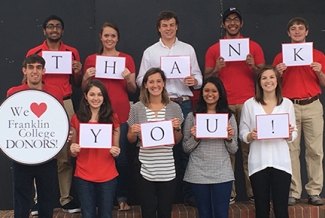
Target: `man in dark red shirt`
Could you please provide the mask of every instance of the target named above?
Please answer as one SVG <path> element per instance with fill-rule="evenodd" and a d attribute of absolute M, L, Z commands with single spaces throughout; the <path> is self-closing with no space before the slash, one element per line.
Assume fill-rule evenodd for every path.
<path fill-rule="evenodd" d="M 70 81 L 78 88 L 81 84 L 81 70 L 82 66 L 78 51 L 74 48 L 64 44 L 61 40 L 64 32 L 64 23 L 62 19 L 55 15 L 50 15 L 43 23 L 43 32 L 46 38 L 42 44 L 28 51 L 27 56 L 34 54 L 42 55 L 42 51 L 72 51 L 72 74 L 45 74 L 43 77 L 43 81 L 47 84 L 52 85 L 60 89 L 63 93 L 64 106 L 70 119 L 74 113 L 73 105 L 71 99 L 72 89 L 72 85 Z M 58 177 L 60 193 L 60 203 L 64 211 L 71 213 L 80 212 L 79 204 L 78 206 L 70 195 L 71 181 L 72 183 L 73 168 L 69 151 L 69 144 L 67 144 L 61 151 L 57 157 L 58 171 Z M 32 215 L 37 215 L 37 204 L 32 210 Z"/>
<path fill-rule="evenodd" d="M 57 163 L 56 159 L 53 159 L 45 163 L 34 165 L 25 165 L 17 162 L 13 162 L 14 199 L 14 211 L 15 217 L 28 218 L 30 209 L 30 201 L 33 196 L 33 184 L 34 178 L 38 185 L 37 188 L 37 192 L 39 199 L 43 199 L 38 203 L 38 216 L 44 218 L 53 218 L 53 202 L 56 177 Z M 60 89 L 43 82 L 42 81 L 42 77 L 45 72 L 45 60 L 41 57 L 37 55 L 30 55 L 24 61 L 22 70 L 26 79 L 26 83 L 22 84 L 22 85 L 10 88 L 7 92 L 7 97 L 19 91 L 29 89 L 36 89 L 45 91 L 52 95 L 63 104 L 63 95 Z"/>

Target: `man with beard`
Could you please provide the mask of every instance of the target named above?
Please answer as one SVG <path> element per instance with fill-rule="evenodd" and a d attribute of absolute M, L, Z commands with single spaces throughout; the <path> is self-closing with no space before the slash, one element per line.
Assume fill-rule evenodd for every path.
<path fill-rule="evenodd" d="M 70 119 L 74 113 L 71 97 L 72 91 L 72 86 L 70 82 L 71 76 L 73 84 L 77 87 L 80 87 L 81 83 L 81 71 L 82 65 L 80 61 L 80 57 L 78 51 L 74 48 L 66 45 L 61 41 L 64 31 L 64 23 L 62 19 L 55 15 L 50 15 L 43 23 L 43 32 L 46 38 L 43 44 L 29 50 L 26 56 L 36 54 L 42 57 L 42 51 L 72 51 L 72 75 L 66 74 L 45 74 L 43 77 L 43 81 L 47 84 L 54 86 L 62 91 L 63 93 L 64 106 Z M 63 211 L 71 213 L 80 212 L 80 208 L 75 202 L 70 194 L 71 183 L 72 181 L 73 167 L 71 163 L 71 157 L 69 151 L 69 144 L 66 144 L 57 157 L 59 187 L 60 191 L 60 203 L 62 206 Z M 32 215 L 37 215 L 37 203 L 32 209 Z"/>
<path fill-rule="evenodd" d="M 249 49 L 250 53 L 246 56 L 246 61 L 237 61 L 225 62 L 223 57 L 220 56 L 220 42 L 213 45 L 207 50 L 205 58 L 205 69 L 204 74 L 205 78 L 212 76 L 216 76 L 220 78 L 224 84 L 230 109 L 235 113 L 237 124 L 239 124 L 243 103 L 248 99 L 254 96 L 255 91 L 254 88 L 254 76 L 265 64 L 264 55 L 261 47 L 255 42 L 249 39 Z M 224 12 L 222 25 L 225 30 L 225 35 L 224 39 L 236 39 L 243 38 L 240 32 L 243 25 L 242 17 L 240 12 L 236 7 L 232 7 Z M 241 141 L 241 146 L 246 184 L 246 191 L 250 202 L 254 203 L 254 198 L 248 174 L 248 161 L 249 145 Z M 234 203 L 236 195 L 235 184 L 233 181 L 233 186 L 231 194 L 230 203 Z M 233 169 L 235 169 L 235 155 L 230 155 Z"/>

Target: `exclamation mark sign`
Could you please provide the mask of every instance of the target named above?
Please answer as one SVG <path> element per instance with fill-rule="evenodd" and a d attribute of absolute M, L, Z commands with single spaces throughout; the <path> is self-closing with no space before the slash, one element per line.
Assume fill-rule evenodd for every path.
<path fill-rule="evenodd" d="M 271 121 L 272 127 L 272 133 L 274 133 L 274 120 Z"/>

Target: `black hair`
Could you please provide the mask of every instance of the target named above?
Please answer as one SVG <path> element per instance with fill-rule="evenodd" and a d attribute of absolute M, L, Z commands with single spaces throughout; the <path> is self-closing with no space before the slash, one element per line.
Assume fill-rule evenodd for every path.
<path fill-rule="evenodd" d="M 211 83 L 215 85 L 219 93 L 219 97 L 215 110 L 215 112 L 220 113 L 227 113 L 229 114 L 229 118 L 231 117 L 233 113 L 230 109 L 228 103 L 224 86 L 221 80 L 217 77 L 210 77 L 206 79 L 205 79 L 202 86 L 200 90 L 200 94 L 199 99 L 197 103 L 193 112 L 194 116 L 197 113 L 206 113 L 207 111 L 207 106 L 205 101 L 203 97 L 203 91 L 207 83 Z"/>
<path fill-rule="evenodd" d="M 51 15 L 45 19 L 42 26 L 43 26 L 43 29 L 46 29 L 47 23 L 51 20 L 57 20 L 61 23 L 62 27 L 63 30 L 64 28 L 64 23 L 62 19 L 56 15 Z"/>
<path fill-rule="evenodd" d="M 28 64 L 39 63 L 43 66 L 41 67 L 44 68 L 45 66 L 45 62 L 44 58 L 36 54 L 33 54 L 25 58 L 22 64 L 23 67 L 26 68 L 27 68 L 27 66 Z"/>

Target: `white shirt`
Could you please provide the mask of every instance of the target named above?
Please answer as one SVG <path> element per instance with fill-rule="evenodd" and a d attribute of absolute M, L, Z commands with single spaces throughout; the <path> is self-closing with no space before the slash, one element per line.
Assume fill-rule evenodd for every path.
<path fill-rule="evenodd" d="M 156 68 L 160 68 L 160 57 L 162 56 L 185 55 L 189 55 L 191 64 L 191 75 L 194 76 L 198 83 L 193 89 L 199 89 L 202 85 L 202 74 L 199 67 L 196 55 L 194 48 L 190 45 L 186 43 L 180 41 L 176 38 L 175 42 L 170 49 L 164 45 L 161 39 L 156 43 L 149 47 L 144 51 L 138 75 L 136 80 L 138 87 L 141 87 L 142 81 L 145 74 L 149 69 L 154 67 Z M 184 79 L 167 79 L 166 85 L 166 89 L 170 98 L 175 98 L 183 96 L 193 96 L 193 94 L 189 87 L 184 84 Z"/>
<path fill-rule="evenodd" d="M 288 143 L 286 139 L 275 139 L 271 140 L 253 140 L 250 144 L 250 149 L 248 159 L 248 170 L 249 176 L 268 167 L 272 167 L 286 172 L 292 174 L 291 162 Z M 247 100 L 244 104 L 242 110 L 240 124 L 239 128 L 240 132 L 239 136 L 242 141 L 248 144 L 247 138 L 248 134 L 256 127 L 256 115 L 266 114 L 261 104 L 256 102 L 254 97 Z M 291 143 L 297 136 L 297 132 L 294 109 L 292 102 L 288 98 L 283 98 L 283 102 L 278 106 L 274 108 L 271 114 L 284 113 L 289 113 L 289 123 L 294 126 L 294 130 L 292 134 L 292 138 Z"/>

